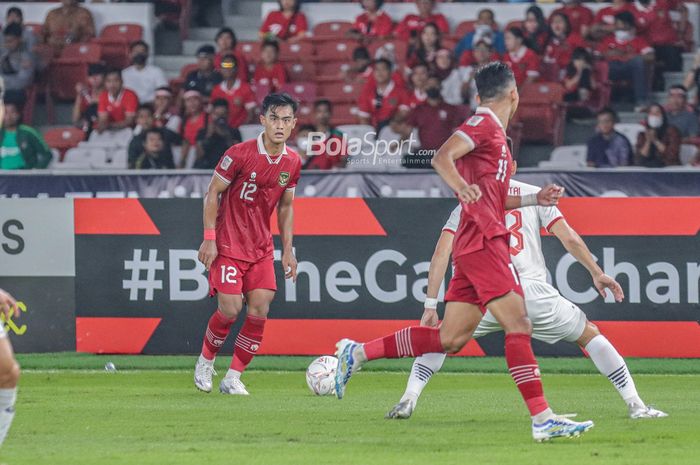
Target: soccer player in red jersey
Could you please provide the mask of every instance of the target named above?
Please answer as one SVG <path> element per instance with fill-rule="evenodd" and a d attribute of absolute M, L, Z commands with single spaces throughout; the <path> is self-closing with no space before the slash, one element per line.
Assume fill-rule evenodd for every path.
<path fill-rule="evenodd" d="M 246 319 L 237 337 L 230 368 L 220 384 L 220 392 L 228 394 L 249 395 L 240 377 L 259 349 L 268 312 L 276 290 L 276 281 L 273 262 L 273 246 L 270 224 L 272 213 L 276 207 L 283 251 L 281 259 L 286 278 L 296 279 L 297 264 L 292 248 L 293 206 L 294 190 L 300 176 L 301 160 L 297 153 L 287 147 L 286 143 L 296 123 L 297 102 L 287 94 L 279 93 L 264 98 L 260 120 L 265 130 L 256 138 L 233 146 L 225 152 L 215 170 L 204 201 L 204 239 L 199 250 L 199 259 L 209 271 L 210 296 L 218 295 L 218 308 L 210 319 L 206 330 L 201 354 L 195 368 L 194 381 L 197 388 L 205 392 L 211 392 L 214 360 L 243 306 L 243 296 L 247 306 Z"/>
<path fill-rule="evenodd" d="M 362 344 L 344 338 L 337 344 L 339 361 L 336 377 L 336 394 L 342 399 L 349 378 L 366 361 L 381 358 L 397 358 L 428 353 L 456 353 L 467 343 L 488 307 L 505 331 L 505 357 L 511 374 L 531 414 L 533 439 L 540 441 L 562 436 L 577 436 L 594 426 L 590 421 L 579 423 L 553 413 L 544 396 L 537 362 L 531 348 L 532 327 L 526 313 L 521 286 L 509 254 L 509 232 L 505 226 L 505 210 L 531 205 L 555 205 L 562 193 L 562 188 L 552 184 L 533 194 L 522 196 L 508 196 L 508 188 L 513 162 L 506 135 L 506 127 L 517 108 L 519 98 L 513 72 L 504 62 L 494 62 L 480 68 L 475 77 L 481 105 L 473 116 L 460 126 L 438 151 L 432 161 L 434 168 L 457 195 L 463 208 L 453 247 L 454 274 L 445 297 L 447 304 L 441 328 L 409 327 L 388 336 Z"/>

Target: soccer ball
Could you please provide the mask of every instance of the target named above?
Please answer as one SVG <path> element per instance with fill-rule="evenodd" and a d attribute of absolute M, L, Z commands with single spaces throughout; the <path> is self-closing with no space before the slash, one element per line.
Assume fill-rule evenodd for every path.
<path fill-rule="evenodd" d="M 321 396 L 329 395 L 334 393 L 335 383 L 335 378 L 338 360 L 332 356 L 322 356 L 312 361 L 307 369 L 306 374 L 307 385 L 314 394 Z"/>

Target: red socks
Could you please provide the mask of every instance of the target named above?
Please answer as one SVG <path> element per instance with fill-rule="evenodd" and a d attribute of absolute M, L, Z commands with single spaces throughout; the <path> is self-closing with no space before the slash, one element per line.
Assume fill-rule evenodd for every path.
<path fill-rule="evenodd" d="M 530 412 L 531 416 L 535 416 L 548 408 L 548 404 L 544 396 L 539 369 L 531 345 L 531 337 L 523 333 L 508 333 L 505 337 L 505 356 L 509 370 Z"/>
<path fill-rule="evenodd" d="M 261 345 L 266 318 L 257 317 L 248 315 L 236 339 L 232 362 L 230 368 L 238 372 L 242 373 L 253 358 Z"/>
<path fill-rule="evenodd" d="M 231 326 L 235 320 L 235 318 L 231 319 L 227 318 L 218 308 L 211 317 L 208 324 L 205 335 L 202 348 L 202 355 L 209 360 L 213 360 L 217 355 L 230 331 Z"/>
<path fill-rule="evenodd" d="M 440 340 L 439 329 L 426 327 L 407 327 L 389 336 L 377 339 L 364 344 L 364 350 L 368 360 L 372 360 L 380 358 L 390 358 L 413 357 L 419 356 L 426 353 L 445 353 Z"/>

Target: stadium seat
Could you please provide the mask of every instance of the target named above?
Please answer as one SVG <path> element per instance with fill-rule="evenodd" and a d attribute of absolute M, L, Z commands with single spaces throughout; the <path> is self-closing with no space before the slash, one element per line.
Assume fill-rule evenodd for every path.
<path fill-rule="evenodd" d="M 59 61 L 67 60 L 88 63 L 98 63 L 101 59 L 101 46 L 96 43 L 77 43 L 66 45 L 63 49 L 60 56 Z"/>
<path fill-rule="evenodd" d="M 93 43 L 82 43 L 80 44 L 69 44 L 63 50 L 59 59 L 56 59 L 51 62 L 49 83 L 52 95 L 61 100 L 73 100 L 76 94 L 75 89 L 76 82 L 84 82 L 87 78 L 87 69 L 89 63 L 97 63 L 101 61 L 101 48 L 99 44 Z"/>
<path fill-rule="evenodd" d="M 316 99 L 316 84 L 312 82 L 296 82 L 283 85 L 281 90 L 289 94 L 300 102 L 311 103 Z"/>
<path fill-rule="evenodd" d="M 352 59 L 353 50 L 358 46 L 358 42 L 350 40 L 339 40 L 335 41 L 329 41 L 317 44 L 315 57 L 313 59 L 316 61 L 334 61 L 343 60 L 350 62 Z"/>
<path fill-rule="evenodd" d="M 566 116 L 566 107 L 563 103 L 564 89 L 560 83 L 531 83 L 522 86 L 520 90 L 520 105 L 518 111 L 518 120 L 523 123 L 523 140 L 533 142 L 548 142 L 553 145 L 558 146 L 562 144 L 564 135 L 564 128 Z"/>
<path fill-rule="evenodd" d="M 337 126 L 346 125 L 353 125 L 357 124 L 359 120 L 357 116 L 357 105 L 353 104 L 340 104 L 334 106 L 333 109 L 332 123 Z"/>
<path fill-rule="evenodd" d="M 375 133 L 375 128 L 369 125 L 355 124 L 343 124 L 336 127 L 339 131 L 348 136 L 348 138 L 358 138 L 363 139 L 367 133 Z M 373 136 L 371 140 L 376 140 Z"/>
<path fill-rule="evenodd" d="M 185 82 L 187 75 L 198 68 L 198 66 L 196 63 L 192 63 L 186 65 L 181 68 L 179 76 L 175 78 L 169 80 L 169 85 L 174 95 L 177 95 L 180 91 Z"/>
<path fill-rule="evenodd" d="M 43 24 L 39 23 L 25 22 L 23 26 L 30 30 L 31 30 L 35 37 L 39 38 L 43 37 Z"/>
<path fill-rule="evenodd" d="M 105 170 L 112 169 L 128 169 L 128 154 L 126 148 L 118 148 L 113 150 L 109 150 L 97 148 L 89 148 L 90 163 L 91 167 L 95 169 Z"/>
<path fill-rule="evenodd" d="M 240 133 L 243 141 L 244 141 L 256 138 L 263 131 L 263 127 L 258 124 L 245 124 L 247 125 L 242 125 L 238 127 Z"/>
<path fill-rule="evenodd" d="M 382 57 L 388 58 L 395 63 L 401 64 L 405 63 L 408 47 L 406 42 L 402 41 L 375 41 L 367 47 L 371 57 L 375 59 Z"/>
<path fill-rule="evenodd" d="M 294 43 L 282 42 L 281 41 L 280 46 L 279 60 L 283 62 L 296 62 L 310 59 L 313 56 L 314 48 L 312 43 L 304 41 Z"/>
<path fill-rule="evenodd" d="M 475 20 L 468 20 L 462 22 L 458 24 L 454 31 L 453 36 L 454 37 L 459 40 L 464 36 L 469 33 L 474 32 L 475 28 L 476 22 Z"/>
<path fill-rule="evenodd" d="M 325 62 L 320 62 L 315 64 L 317 75 L 316 80 L 317 82 L 326 81 L 339 81 L 343 79 L 343 73 L 350 68 L 350 64 L 346 61 L 327 61 Z"/>
<path fill-rule="evenodd" d="M 342 39 L 346 37 L 347 32 L 351 30 L 353 26 L 353 22 L 341 21 L 328 21 L 319 23 L 312 29 L 312 37 L 314 41 L 324 41 L 336 39 Z"/>
<path fill-rule="evenodd" d="M 237 49 L 240 53 L 247 63 L 257 63 L 260 59 L 260 42 L 256 41 L 248 41 L 244 42 L 238 42 Z"/>
<path fill-rule="evenodd" d="M 300 81 L 313 81 L 316 77 L 316 67 L 313 61 L 301 61 L 300 62 L 292 63 L 287 64 L 287 69 L 289 78 L 291 82 Z"/>
<path fill-rule="evenodd" d="M 133 42 L 141 39 L 143 34 L 143 28 L 140 24 L 124 23 L 119 24 L 110 24 L 105 26 L 100 33 L 99 37 L 93 40 L 102 46 L 101 56 L 103 61 L 110 66 L 122 69 L 129 65 L 129 46 Z"/>
<path fill-rule="evenodd" d="M 569 166 L 573 168 L 580 167 L 587 167 L 587 145 L 572 145 L 570 146 L 561 146 L 555 148 L 550 156 L 550 160 L 551 162 Z"/>
<path fill-rule="evenodd" d="M 312 103 L 308 103 L 302 102 L 299 106 L 297 113 L 297 120 L 298 118 L 297 127 L 306 124 L 311 124 L 313 116 L 313 107 Z"/>
<path fill-rule="evenodd" d="M 54 162 L 51 166 L 52 169 L 63 170 L 87 170 L 91 169 L 91 150 L 80 147 L 74 147 L 67 151 L 63 159 L 59 161 Z"/>
<path fill-rule="evenodd" d="M 356 102 L 359 94 L 362 88 L 362 84 L 353 83 L 331 82 L 330 83 L 322 84 L 318 92 L 320 96 L 329 100 L 334 103 L 347 103 Z"/>
<path fill-rule="evenodd" d="M 261 105 L 264 99 L 270 92 L 270 85 L 255 84 L 252 88 L 255 94 L 257 103 Z"/>
<path fill-rule="evenodd" d="M 135 41 L 142 39 L 143 35 L 143 28 L 140 24 L 132 23 L 116 23 L 114 24 L 109 24 L 104 26 L 99 35 L 99 40 L 121 41 L 129 44 Z"/>
<path fill-rule="evenodd" d="M 698 147 L 693 144 L 682 144 L 680 148 L 680 161 L 681 165 L 688 165 L 692 163 L 695 159 L 698 153 Z"/>
<path fill-rule="evenodd" d="M 641 133 L 645 131 L 645 127 L 641 124 L 637 123 L 617 123 L 614 127 L 615 130 L 621 133 L 626 136 L 633 148 L 636 145 L 638 136 Z"/>
<path fill-rule="evenodd" d="M 59 151 L 61 161 L 65 157 L 66 151 L 72 148 L 77 147 L 80 142 L 84 140 L 85 134 L 81 129 L 74 127 L 60 127 L 47 130 L 43 135 L 48 146 Z"/>

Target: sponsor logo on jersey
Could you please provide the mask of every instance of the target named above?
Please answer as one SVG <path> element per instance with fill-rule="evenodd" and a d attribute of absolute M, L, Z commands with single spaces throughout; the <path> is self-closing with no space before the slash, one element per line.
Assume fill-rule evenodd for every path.
<path fill-rule="evenodd" d="M 221 164 L 221 168 L 225 170 L 229 168 L 232 162 L 232 160 L 229 156 L 225 156 Z"/>
<path fill-rule="evenodd" d="M 476 126 L 485 119 L 483 118 L 485 117 L 474 115 L 467 121 L 467 125 L 475 127 Z"/>
<path fill-rule="evenodd" d="M 290 173 L 285 171 L 284 171 L 280 173 L 279 177 L 278 182 L 281 187 L 283 187 L 287 185 L 290 177 Z"/>

